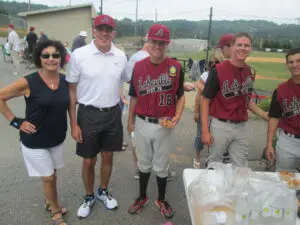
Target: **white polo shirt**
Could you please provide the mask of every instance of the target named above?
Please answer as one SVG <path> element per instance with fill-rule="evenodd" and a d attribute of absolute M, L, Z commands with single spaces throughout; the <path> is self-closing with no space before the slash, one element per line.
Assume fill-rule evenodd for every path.
<path fill-rule="evenodd" d="M 119 93 L 120 83 L 122 82 L 127 82 L 132 78 L 126 71 L 127 59 L 125 53 L 118 49 L 112 44 L 110 51 L 106 53 L 102 53 L 95 45 L 93 40 L 91 43 L 83 47 L 77 49 L 72 53 L 68 67 L 68 71 L 65 79 L 70 83 L 78 83 L 77 88 L 77 100 L 79 104 L 90 105 L 100 108 L 113 106 L 119 103 L 120 99 Z"/>

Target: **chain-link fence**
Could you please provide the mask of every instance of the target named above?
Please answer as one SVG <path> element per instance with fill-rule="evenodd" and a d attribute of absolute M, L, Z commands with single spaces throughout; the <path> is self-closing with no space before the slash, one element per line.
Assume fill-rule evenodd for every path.
<path fill-rule="evenodd" d="M 0 27 L 5 27 L 9 24 L 13 24 L 14 25 L 16 29 L 26 29 L 27 27 L 27 25 L 26 20 L 22 19 L 24 18 L 18 17 L 2 14 L 0 14 Z"/>

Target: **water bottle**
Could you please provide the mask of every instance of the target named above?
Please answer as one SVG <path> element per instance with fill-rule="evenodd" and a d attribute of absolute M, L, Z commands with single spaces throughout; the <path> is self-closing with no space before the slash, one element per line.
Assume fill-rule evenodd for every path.
<path fill-rule="evenodd" d="M 260 218 L 261 214 L 261 208 L 262 202 L 261 204 L 261 199 L 258 194 L 253 191 L 254 190 L 249 190 L 249 204 L 250 214 L 249 221 L 249 225 L 263 225 L 261 222 Z"/>
<path fill-rule="evenodd" d="M 296 224 L 297 214 L 297 206 L 296 191 L 292 189 L 289 189 L 286 196 L 283 196 L 283 208 L 284 206 L 283 213 L 283 224 L 286 225 L 294 225 Z"/>
<path fill-rule="evenodd" d="M 236 221 L 236 225 L 249 225 L 249 219 L 250 213 L 248 201 L 248 193 L 244 192 L 237 196 L 236 205 L 236 213 L 235 217 Z"/>

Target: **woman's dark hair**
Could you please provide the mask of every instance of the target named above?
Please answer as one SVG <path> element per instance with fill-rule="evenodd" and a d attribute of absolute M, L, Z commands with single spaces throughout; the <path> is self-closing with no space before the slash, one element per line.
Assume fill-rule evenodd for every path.
<path fill-rule="evenodd" d="M 60 67 L 63 68 L 66 62 L 65 59 L 66 55 L 66 51 L 65 48 L 61 42 L 60 41 L 48 40 L 50 39 L 42 41 L 41 41 L 36 44 L 33 54 L 33 61 L 35 65 L 37 68 L 41 68 L 42 66 L 40 57 L 43 50 L 48 47 L 55 47 L 56 49 L 60 54 L 60 61 L 61 59 Z"/>

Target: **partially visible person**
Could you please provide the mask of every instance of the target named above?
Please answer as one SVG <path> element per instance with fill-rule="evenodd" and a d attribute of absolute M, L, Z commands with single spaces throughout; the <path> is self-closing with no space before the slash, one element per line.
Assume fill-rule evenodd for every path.
<path fill-rule="evenodd" d="M 35 27 L 31 27 L 29 28 L 29 32 L 26 36 L 26 40 L 28 47 L 28 52 L 31 57 L 33 52 L 33 51 L 38 39 L 38 37 L 36 33 L 35 32 Z"/>
<path fill-rule="evenodd" d="M 201 127 L 200 111 L 201 107 L 200 103 L 203 89 L 208 76 L 209 71 L 210 69 L 214 67 L 215 65 L 224 61 L 224 57 L 222 53 L 218 50 L 215 50 L 210 54 L 208 66 L 209 70 L 208 71 L 206 71 L 201 75 L 197 85 L 197 93 L 195 99 L 194 116 L 194 120 L 197 124 L 197 133 L 195 138 L 194 147 L 194 148 L 196 152 L 196 157 L 194 158 L 193 165 L 194 168 L 200 168 L 200 153 L 204 148 L 204 146 L 201 140 L 201 134 L 202 136 Z"/>
<path fill-rule="evenodd" d="M 70 60 L 70 57 L 72 53 L 69 48 L 69 46 L 68 48 L 69 44 L 66 40 L 64 43 L 64 45 L 66 52 L 66 64 L 68 64 Z"/>
<path fill-rule="evenodd" d="M 286 64 L 291 75 L 291 78 L 287 81 L 279 85 L 277 89 L 274 91 L 269 111 L 269 115 L 270 119 L 268 123 L 267 145 L 267 149 L 265 153 L 268 160 L 273 161 L 276 159 L 276 170 L 279 171 L 284 170 L 293 172 L 297 172 L 297 163 L 300 159 L 300 87 L 300 48 L 296 48 L 289 51 L 286 55 Z M 276 145 L 276 154 L 273 145 L 273 139 L 278 128 L 280 129 L 279 136 Z"/>
<path fill-rule="evenodd" d="M 48 40 L 48 37 L 43 30 L 40 30 L 40 34 L 39 41 L 41 41 Z"/>
<path fill-rule="evenodd" d="M 140 61 L 148 57 L 149 57 L 149 46 L 147 40 L 147 34 L 145 38 L 144 37 L 144 41 L 145 41 L 142 49 L 141 49 L 130 57 L 126 70 L 127 70 L 126 73 L 132 75 L 134 66 L 135 66 L 136 62 Z M 131 144 L 133 156 L 134 172 L 134 179 L 138 179 L 140 178 L 138 169 L 137 164 L 137 159 L 136 155 L 135 142 L 134 143 L 135 136 L 134 131 L 128 134 L 131 138 Z M 130 102 L 130 97 L 128 94 L 128 98 L 127 102 Z M 129 111 L 129 106 L 128 109 Z"/>
<path fill-rule="evenodd" d="M 67 111 L 69 104 L 69 98 L 68 85 L 63 75 L 58 73 L 59 68 L 64 66 L 64 59 L 65 53 L 63 45 L 60 42 L 48 40 L 43 42 L 39 42 L 34 51 L 33 61 L 39 70 L 22 78 L 12 84 L 0 89 L 0 111 L 9 122 L 11 126 L 17 129 L 20 133 L 21 149 L 27 170 L 30 177 L 38 177 L 42 180 L 45 203 L 45 209 L 51 211 L 52 223 L 58 225 L 67 225 L 62 216 L 67 213 L 67 209 L 60 206 L 57 195 L 57 169 L 62 168 L 64 164 L 63 148 L 67 130 Z M 7 105 L 7 101 L 20 96 L 24 96 L 26 105 L 25 118 L 21 118 L 16 116 Z M 37 225 L 42 223 L 36 220 Z"/>
<path fill-rule="evenodd" d="M 72 52 L 78 48 L 82 47 L 86 45 L 86 40 L 87 36 L 88 36 L 86 31 L 80 31 L 79 35 L 73 40 L 72 46 L 71 50 Z"/>
<path fill-rule="evenodd" d="M 224 61 L 224 60 L 228 60 L 224 57 L 224 54 L 219 50 L 221 49 L 214 49 L 210 55 L 209 60 L 208 66 L 208 70 L 207 70 L 201 74 L 200 78 L 200 82 L 203 82 L 205 84 L 209 74 L 209 71 L 217 64 Z"/>
<path fill-rule="evenodd" d="M 246 122 L 248 119 L 248 109 L 267 120 L 269 119 L 267 113 L 260 109 L 251 99 L 251 95 L 255 78 L 255 74 L 249 66 L 245 62 L 252 49 L 252 38 L 246 33 L 239 33 L 234 36 L 231 49 L 232 53 L 230 59 L 216 65 L 210 72 L 203 91 L 203 97 L 201 103 L 202 143 L 210 147 L 210 155 L 208 159 L 208 165 L 213 162 L 222 162 L 224 153 L 228 148 L 231 162 L 234 166 L 248 166 L 247 158 L 249 147 L 246 131 Z M 209 121 L 209 115 L 213 118 Z"/>
<path fill-rule="evenodd" d="M 20 44 L 19 37 L 17 33 L 13 24 L 9 24 L 8 27 L 8 42 L 10 47 L 12 63 L 13 63 L 14 69 L 13 75 L 20 75 L 20 64 L 21 58 L 19 54 L 20 54 Z"/>
<path fill-rule="evenodd" d="M 66 41 L 64 43 L 65 50 L 66 48 L 66 53 L 69 55 L 71 55 L 72 52 L 71 51 L 69 48 L 69 43 L 70 42 Z"/>
<path fill-rule="evenodd" d="M 216 49 L 219 49 L 222 53 L 225 59 L 225 60 L 229 60 L 231 57 L 231 46 L 234 35 L 232 34 L 225 34 L 221 36 L 219 40 L 218 45 L 217 44 Z"/>
<path fill-rule="evenodd" d="M 121 82 L 119 92 L 120 96 L 120 100 L 119 105 L 122 111 L 122 114 L 125 108 L 128 108 L 128 101 L 126 99 L 124 91 L 124 84 L 125 83 Z M 127 55 L 124 48 L 121 44 L 115 44 L 115 48 L 116 47 L 121 50 L 125 55 L 128 60 Z M 124 139 L 123 141 L 122 150 L 125 151 L 127 149 L 128 145 L 128 144 Z"/>

